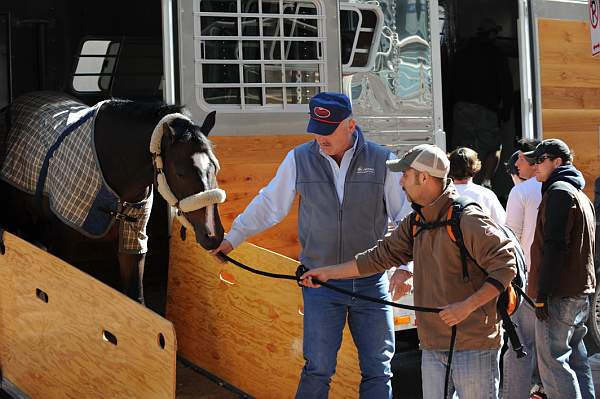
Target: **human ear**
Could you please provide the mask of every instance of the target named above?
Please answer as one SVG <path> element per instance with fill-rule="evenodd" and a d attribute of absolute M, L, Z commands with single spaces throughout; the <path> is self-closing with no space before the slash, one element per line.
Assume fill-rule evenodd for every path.
<path fill-rule="evenodd" d="M 355 132 L 354 131 L 356 127 L 356 121 L 352 118 L 348 120 L 348 127 L 351 132 Z"/>
<path fill-rule="evenodd" d="M 558 167 L 563 165 L 564 163 L 561 157 L 558 157 L 553 160 L 555 168 L 556 167 Z"/>

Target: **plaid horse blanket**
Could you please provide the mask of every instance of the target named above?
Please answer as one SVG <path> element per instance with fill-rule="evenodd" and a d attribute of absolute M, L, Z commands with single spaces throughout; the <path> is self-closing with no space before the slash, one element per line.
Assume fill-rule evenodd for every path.
<path fill-rule="evenodd" d="M 35 196 L 37 185 L 49 199 L 51 210 L 61 221 L 88 237 L 97 238 L 104 236 L 117 220 L 119 224 L 119 251 L 127 253 L 147 253 L 147 241 L 146 228 L 152 205 L 152 194 L 142 202 L 133 204 L 122 202 L 104 179 L 97 157 L 94 142 L 94 127 L 95 117 L 102 103 L 89 107 L 64 94 L 49 92 L 36 92 L 18 98 L 11 106 L 11 128 L 6 141 L 7 151 L 0 173 L 0 179 L 25 192 Z"/>

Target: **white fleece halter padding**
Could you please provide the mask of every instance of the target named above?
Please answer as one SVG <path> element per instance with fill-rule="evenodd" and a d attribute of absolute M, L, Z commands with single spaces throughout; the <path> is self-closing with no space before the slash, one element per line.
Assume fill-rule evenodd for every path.
<path fill-rule="evenodd" d="M 179 207 L 182 212 L 189 212 L 209 206 L 215 204 L 219 204 L 224 202 L 226 198 L 226 194 L 224 190 L 217 188 L 192 195 L 180 201 Z"/>
<path fill-rule="evenodd" d="M 180 118 L 188 121 L 192 123 L 191 119 L 184 115 L 179 113 L 173 113 L 165 116 L 159 121 L 154 130 L 152 134 L 149 148 L 151 153 L 156 155 L 160 155 L 161 151 L 161 141 L 163 136 L 165 125 L 174 120 Z"/>
<path fill-rule="evenodd" d="M 187 116 L 179 113 L 175 113 L 164 116 L 158 123 L 153 132 L 150 143 L 149 149 L 153 156 L 155 167 L 157 170 L 157 180 L 158 190 L 162 197 L 172 206 L 178 208 L 177 217 L 184 226 L 189 229 L 194 229 L 183 213 L 190 212 L 212 205 L 225 202 L 226 194 L 224 190 L 218 188 L 209 190 L 189 196 L 179 201 L 172 192 L 167 182 L 166 177 L 163 172 L 163 162 L 161 156 L 161 143 L 164 131 L 168 123 L 175 119 L 181 118 L 193 123 Z M 209 149 L 208 154 L 218 170 L 219 166 L 218 161 Z"/>
<path fill-rule="evenodd" d="M 158 191 L 169 204 L 170 205 L 179 209 L 183 212 L 189 212 L 206 207 L 207 206 L 224 202 L 226 198 L 226 194 L 224 190 L 218 188 L 191 195 L 179 201 L 177 199 L 170 189 L 166 181 L 166 177 L 162 173 L 157 175 Z"/>

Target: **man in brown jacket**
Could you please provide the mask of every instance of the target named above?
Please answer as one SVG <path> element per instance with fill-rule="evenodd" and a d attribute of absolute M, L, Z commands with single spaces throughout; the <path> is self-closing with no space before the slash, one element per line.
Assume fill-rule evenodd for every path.
<path fill-rule="evenodd" d="M 413 237 L 410 217 L 405 218 L 399 227 L 372 248 L 356 256 L 354 260 L 342 264 L 310 270 L 301 277 L 306 287 L 317 288 L 311 277 L 324 281 L 334 278 L 344 278 L 375 273 L 414 260 L 415 306 L 446 308 L 439 314 L 417 312 L 418 333 L 423 354 L 422 360 L 423 398 L 439 399 L 443 397 L 445 376 L 452 326 L 458 325 L 457 336 L 450 383 L 450 392 L 455 391 L 461 399 L 498 398 L 499 358 L 501 342 L 500 318 L 496 311 L 496 298 L 509 284 L 516 272 L 513 244 L 501 234 L 496 224 L 477 207 L 471 206 L 465 209 L 460 220 L 460 226 L 466 248 L 473 259 L 468 261 L 469 280 L 463 279 L 461 258 L 458 247 L 451 239 L 446 228 L 423 229 Z M 400 182 L 424 223 L 446 220 L 450 206 L 458 196 L 453 185 L 447 178 L 449 162 L 444 151 L 432 145 L 418 145 L 399 160 L 388 161 L 389 170 L 405 172 Z M 486 272 L 481 271 L 475 262 Z"/>
<path fill-rule="evenodd" d="M 591 372 L 583 339 L 587 331 L 585 323 L 590 309 L 588 296 L 595 290 L 594 251 L 595 225 L 594 207 L 582 190 L 585 183 L 583 176 L 572 164 L 571 150 L 562 140 L 548 139 L 541 142 L 534 151 L 524 154 L 530 161 L 535 163 L 535 177 L 541 183 L 542 198 L 538 211 L 536 228 L 531 249 L 531 262 L 528 295 L 536 299 L 535 341 L 539 372 L 545 392 L 549 398 L 589 399 L 595 397 Z"/>

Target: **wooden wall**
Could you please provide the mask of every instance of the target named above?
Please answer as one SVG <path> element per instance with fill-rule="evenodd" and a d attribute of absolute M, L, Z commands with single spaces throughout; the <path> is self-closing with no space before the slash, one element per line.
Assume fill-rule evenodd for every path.
<path fill-rule="evenodd" d="M 257 136 L 216 136 L 210 138 L 215 146 L 215 151 L 221 165 L 221 170 L 218 177 L 220 187 L 227 192 L 227 201 L 218 208 L 224 227 L 228 231 L 234 218 L 242 212 L 262 187 L 266 186 L 274 176 L 279 165 L 290 150 L 296 146 L 312 139 L 309 134 L 303 135 Z M 279 224 L 252 238 L 250 242 L 294 259 L 298 258 L 300 248 L 297 238 L 297 216 L 298 200 L 296 199 L 288 216 Z"/>
<path fill-rule="evenodd" d="M 591 57 L 590 33 L 587 23 L 576 21 L 538 19 L 542 106 L 543 138 L 559 138 L 567 143 L 574 152 L 574 165 L 584 173 L 586 181 L 585 193 L 593 200 L 594 181 L 600 174 L 600 144 L 599 139 L 600 117 L 600 57 Z"/>
<path fill-rule="evenodd" d="M 32 399 L 95 398 L 110 398 L 175 399 L 176 355 L 177 345 L 173 324 L 86 274 L 32 245 L 10 234 L 5 232 L 6 254 L 0 256 L 0 369 L 3 377 Z M 116 338 L 112 343 L 106 331 Z"/>
<path fill-rule="evenodd" d="M 303 363 L 302 350 L 302 305 L 301 290 L 294 281 L 268 278 L 249 273 L 230 264 L 221 264 L 194 242 L 193 231 L 187 241 L 183 243 L 175 234 L 171 239 L 170 263 L 167 306 L 167 318 L 173 322 L 176 330 L 180 355 L 202 368 L 257 398 L 266 399 L 292 398 L 295 393 Z M 338 357 L 338 365 L 331 392 L 331 398 L 357 398 L 360 376 L 356 351 L 347 327 Z M 234 258 L 252 267 L 275 273 L 294 274 L 298 262 L 278 254 L 250 244 L 243 244 L 230 255 Z"/>

